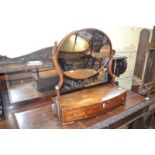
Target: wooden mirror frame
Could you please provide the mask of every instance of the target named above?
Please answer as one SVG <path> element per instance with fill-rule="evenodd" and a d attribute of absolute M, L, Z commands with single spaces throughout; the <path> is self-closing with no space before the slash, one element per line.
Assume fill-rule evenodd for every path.
<path fill-rule="evenodd" d="M 65 73 L 61 68 L 60 64 L 58 62 L 58 57 L 60 49 L 62 46 L 65 40 L 66 40 L 73 35 L 79 32 L 79 31 L 88 30 L 92 30 L 97 31 L 106 36 L 108 39 L 110 46 L 110 53 L 108 63 L 106 64 L 108 69 L 108 73 L 112 80 L 111 80 L 113 84 L 115 81 L 115 76 L 112 71 L 112 66 L 114 51 L 113 53 L 111 41 L 107 35 L 102 31 L 94 28 L 84 28 L 86 29 L 82 29 L 80 30 L 74 31 L 65 36 L 60 42 L 59 45 L 56 41 L 53 48 L 53 63 L 58 73 L 59 77 L 59 82 L 57 86 L 55 87 L 57 91 L 58 90 L 62 87 L 62 86 L 64 78 L 64 76 L 68 77 L 69 76 L 65 74 Z M 104 64 L 103 66 L 102 66 L 91 76 L 89 78 L 94 76 L 98 74 L 99 72 L 105 68 Z M 60 91 L 57 95 L 59 96 L 60 95 Z"/>

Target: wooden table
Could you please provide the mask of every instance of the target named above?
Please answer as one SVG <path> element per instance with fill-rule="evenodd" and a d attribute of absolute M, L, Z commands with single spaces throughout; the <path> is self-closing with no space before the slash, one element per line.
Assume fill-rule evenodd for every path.
<path fill-rule="evenodd" d="M 127 97 L 126 105 L 118 107 L 110 111 L 96 117 L 88 119 L 81 121 L 77 121 L 76 123 L 64 126 L 61 125 L 61 123 L 57 117 L 52 113 L 50 96 L 43 99 L 38 99 L 30 101 L 27 101 L 32 104 L 30 104 L 20 105 L 16 107 L 15 108 L 13 104 L 11 105 L 9 99 L 8 101 L 7 89 L 5 81 L 5 72 L 6 70 L 10 72 L 15 71 L 14 69 L 18 68 L 13 66 L 10 69 L 6 68 L 0 72 L 0 80 L 1 84 L 0 86 L 3 91 L 2 94 L 2 99 L 4 103 L 5 101 L 4 107 L 7 111 L 7 115 L 10 116 L 3 121 L 8 123 L 7 124 L 4 128 L 119 128 L 147 115 L 148 113 L 148 109 L 151 104 L 155 103 L 155 97 L 152 97 L 152 99 L 145 102 L 145 98 L 139 95 L 129 91 Z M 45 67 L 50 66 L 46 65 L 48 66 L 43 66 Z M 24 68 L 27 69 L 27 67 Z"/>
<path fill-rule="evenodd" d="M 148 114 L 148 110 L 149 106 L 153 103 L 155 103 L 155 97 L 152 97 L 151 100 L 145 101 L 145 98 L 137 94 L 130 91 L 127 94 L 127 98 L 126 105 L 120 106 L 110 111 L 96 117 L 95 117 L 81 121 L 77 121 L 76 123 L 68 125 L 62 126 L 62 125 L 58 118 L 52 112 L 51 107 L 51 103 L 50 99 L 45 100 L 43 101 L 39 101 L 34 104 L 29 104 L 29 107 L 24 107 L 13 110 L 13 109 L 9 111 L 9 114 L 13 116 L 12 117 L 8 117 L 7 124 L 12 124 L 7 127 L 10 128 L 22 128 L 20 129 L 29 128 L 40 128 L 61 129 L 78 129 L 84 128 L 82 129 L 89 128 L 120 128 L 140 118 L 142 118 Z"/>

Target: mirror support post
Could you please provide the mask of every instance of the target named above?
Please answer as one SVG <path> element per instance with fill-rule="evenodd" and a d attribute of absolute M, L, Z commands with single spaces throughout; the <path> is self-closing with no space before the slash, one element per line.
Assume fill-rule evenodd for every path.
<path fill-rule="evenodd" d="M 112 50 L 112 54 L 109 64 L 108 68 L 108 72 L 112 79 L 111 82 L 114 83 L 115 83 L 115 75 L 112 70 L 113 59 L 115 52 L 115 50 Z"/>

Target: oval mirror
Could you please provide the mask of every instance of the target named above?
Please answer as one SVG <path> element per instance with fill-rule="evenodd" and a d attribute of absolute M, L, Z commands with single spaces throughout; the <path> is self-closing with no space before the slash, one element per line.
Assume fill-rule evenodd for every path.
<path fill-rule="evenodd" d="M 88 29 L 84 29 L 77 31 L 75 31 L 69 34 L 59 43 L 58 48 L 59 53 L 58 54 L 58 60 L 64 75 L 67 77 L 80 80 L 85 79 L 92 77 L 96 75 L 102 70 L 106 69 L 110 60 L 112 56 L 112 51 L 111 42 L 108 36 L 103 32 L 97 29 L 89 28 Z"/>

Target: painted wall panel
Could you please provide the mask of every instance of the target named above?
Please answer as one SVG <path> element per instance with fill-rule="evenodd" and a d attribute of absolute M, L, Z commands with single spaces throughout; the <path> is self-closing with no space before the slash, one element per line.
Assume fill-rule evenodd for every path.
<path fill-rule="evenodd" d="M 132 85 L 131 85 L 133 80 L 133 76 L 131 76 L 127 77 L 118 79 L 119 83 L 119 85 L 127 89 L 128 90 L 130 90 Z"/>
<path fill-rule="evenodd" d="M 118 27 L 116 28 L 115 28 L 111 30 L 106 30 L 109 32 L 107 33 L 111 39 L 113 46 L 113 48 L 117 51 L 125 52 L 128 51 L 135 51 L 133 52 L 137 51 L 138 45 L 140 31 L 143 29 L 140 27 Z"/>
<path fill-rule="evenodd" d="M 115 29 L 116 30 L 112 33 L 110 33 L 113 46 L 113 47 L 116 51 L 116 55 L 122 56 L 126 56 L 127 57 L 127 61 L 128 65 L 126 72 L 116 79 L 117 80 L 119 81 L 119 84 L 127 89 L 131 89 L 133 77 L 134 72 L 135 64 L 137 53 L 138 45 L 139 41 L 139 37 L 140 33 L 143 28 L 133 27 L 122 27 Z"/>

